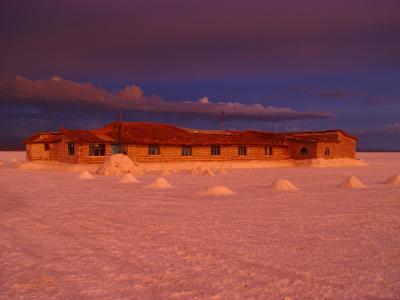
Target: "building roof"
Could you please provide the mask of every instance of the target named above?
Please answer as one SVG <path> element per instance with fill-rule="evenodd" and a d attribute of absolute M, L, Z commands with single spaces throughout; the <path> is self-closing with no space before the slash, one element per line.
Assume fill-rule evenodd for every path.
<path fill-rule="evenodd" d="M 120 142 L 126 144 L 154 144 L 177 145 L 207 145 L 216 144 L 225 145 L 238 144 L 249 145 L 282 144 L 287 143 L 285 136 L 279 134 L 255 131 L 214 131 L 198 130 L 182 128 L 167 124 L 135 122 L 114 122 L 98 130 L 100 132 L 112 137 L 118 142 L 119 125 L 121 127 Z"/>
<path fill-rule="evenodd" d="M 349 138 L 353 139 L 357 141 L 358 139 L 354 136 L 347 133 L 344 130 L 340 129 L 333 129 L 335 130 L 315 131 L 293 132 L 289 132 L 285 134 L 287 135 L 289 139 L 304 140 L 320 142 L 339 142 L 340 134 Z"/>
<path fill-rule="evenodd" d="M 70 140 L 78 142 L 97 143 L 116 143 L 116 141 L 113 137 L 103 133 L 98 130 L 62 130 L 61 132 L 64 136 L 66 138 Z"/>
<path fill-rule="evenodd" d="M 111 143 L 134 144 L 192 145 L 268 145 L 287 145 L 289 140 L 308 142 L 339 142 L 339 133 L 353 139 L 357 139 L 342 130 L 334 130 L 310 132 L 299 132 L 279 133 L 251 130 L 242 131 L 230 130 L 201 130 L 182 128 L 167 124 L 139 122 L 113 122 L 101 128 L 93 130 L 72 130 L 62 129 L 58 132 L 44 132 L 36 134 L 23 142 L 28 143 L 46 143 L 57 142 L 64 138 L 77 142 L 92 143 Z"/>
<path fill-rule="evenodd" d="M 61 141 L 62 137 L 63 136 L 59 133 L 61 132 L 40 132 L 33 135 L 27 139 L 23 141 L 25 144 L 30 143 L 52 143 Z"/>

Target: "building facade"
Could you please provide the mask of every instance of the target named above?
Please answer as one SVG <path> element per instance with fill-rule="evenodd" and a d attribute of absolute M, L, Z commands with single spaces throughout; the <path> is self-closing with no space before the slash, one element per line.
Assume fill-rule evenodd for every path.
<path fill-rule="evenodd" d="M 134 122 L 116 122 L 95 130 L 69 130 L 65 129 L 55 132 L 40 132 L 25 140 L 27 160 L 42 160 L 57 161 L 67 163 L 103 163 L 111 154 L 124 153 L 134 160 L 140 162 L 197 161 L 232 161 L 302 159 L 323 158 L 327 159 L 338 158 L 355 158 L 356 145 L 357 139 L 342 130 L 335 130 L 312 132 L 275 133 L 249 130 L 245 131 L 219 130 L 200 130 L 181 128 L 166 124 Z"/>

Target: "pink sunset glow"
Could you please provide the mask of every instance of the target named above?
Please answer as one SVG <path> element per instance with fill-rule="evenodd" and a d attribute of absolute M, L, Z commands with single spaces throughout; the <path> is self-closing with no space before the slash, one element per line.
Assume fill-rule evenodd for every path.
<path fill-rule="evenodd" d="M 0 300 L 71 299 L 205 300 L 240 299 L 294 300 L 400 300 L 400 0 L 278 0 L 167 0 L 0 0 Z"/>

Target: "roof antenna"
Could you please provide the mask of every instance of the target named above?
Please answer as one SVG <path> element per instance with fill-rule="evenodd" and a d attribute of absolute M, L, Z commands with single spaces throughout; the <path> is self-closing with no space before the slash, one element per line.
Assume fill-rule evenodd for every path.
<path fill-rule="evenodd" d="M 224 111 L 222 111 L 221 114 L 221 130 L 224 130 Z"/>
<path fill-rule="evenodd" d="M 123 112 L 120 112 L 119 114 L 120 118 L 120 121 L 118 125 L 118 146 L 117 153 L 123 153 L 123 149 L 122 149 L 123 147 L 121 143 L 121 138 L 122 124 L 123 120 L 124 122 L 124 117 Z"/>

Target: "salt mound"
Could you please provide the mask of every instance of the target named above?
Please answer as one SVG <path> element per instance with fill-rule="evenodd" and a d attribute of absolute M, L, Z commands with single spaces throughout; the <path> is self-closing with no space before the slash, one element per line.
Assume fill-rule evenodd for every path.
<path fill-rule="evenodd" d="M 171 184 L 165 179 L 162 177 L 158 177 L 160 178 L 157 178 L 155 182 L 154 182 L 148 186 L 149 188 L 160 189 L 168 188 L 172 188 Z"/>
<path fill-rule="evenodd" d="M 81 173 L 78 178 L 81 179 L 86 179 L 84 180 L 88 179 L 92 179 L 94 178 L 91 173 L 87 172 L 89 171 L 85 171 Z"/>
<path fill-rule="evenodd" d="M 358 178 L 354 176 L 350 176 L 349 178 L 340 185 L 340 187 L 344 188 L 353 189 L 361 189 L 365 188 L 365 186 Z"/>
<path fill-rule="evenodd" d="M 200 194 L 207 195 L 232 195 L 237 194 L 231 190 L 227 187 L 223 186 L 215 186 L 210 188 L 206 191 Z"/>
<path fill-rule="evenodd" d="M 215 176 L 215 174 L 212 170 L 208 169 L 205 169 L 202 174 L 202 175 L 207 176 Z"/>
<path fill-rule="evenodd" d="M 0 160 L 0 166 L 4 165 L 3 161 Z"/>
<path fill-rule="evenodd" d="M 286 179 L 279 179 L 277 180 L 269 187 L 277 191 L 292 191 L 297 190 L 297 188 L 293 183 Z"/>
<path fill-rule="evenodd" d="M 215 173 L 211 170 L 203 167 L 199 167 L 195 169 L 192 169 L 190 173 L 194 175 L 211 176 L 215 176 Z"/>
<path fill-rule="evenodd" d="M 122 174 L 129 173 L 137 175 L 143 175 L 143 171 L 136 165 L 134 163 L 127 155 L 121 154 L 114 154 L 116 155 L 112 155 L 108 158 L 106 160 L 98 170 L 97 172 L 98 174 L 107 175 L 118 175 Z"/>
<path fill-rule="evenodd" d="M 17 161 L 16 158 L 13 157 L 11 160 L 12 162 L 16 162 Z"/>
<path fill-rule="evenodd" d="M 190 170 L 190 174 L 196 175 L 200 175 L 198 174 L 201 173 L 202 168 L 201 167 L 194 169 Z"/>
<path fill-rule="evenodd" d="M 215 172 L 218 174 L 223 175 L 225 175 L 229 173 L 224 169 L 219 169 Z"/>
<path fill-rule="evenodd" d="M 123 183 L 135 183 L 139 182 L 138 179 L 131 174 L 129 173 L 126 174 L 122 177 L 120 182 Z"/>
<path fill-rule="evenodd" d="M 388 179 L 384 182 L 385 184 L 395 186 L 400 186 L 400 176 L 399 174 L 395 174 L 397 175 L 394 175 Z"/>
<path fill-rule="evenodd" d="M 172 174 L 172 172 L 168 170 L 164 170 L 161 172 L 161 176 L 168 176 Z"/>

